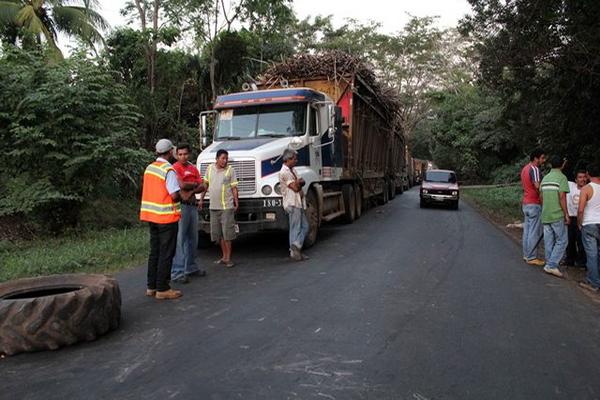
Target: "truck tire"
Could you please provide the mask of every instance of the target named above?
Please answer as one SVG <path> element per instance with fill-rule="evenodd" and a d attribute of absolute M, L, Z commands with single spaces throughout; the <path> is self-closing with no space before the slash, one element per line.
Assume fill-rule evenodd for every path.
<path fill-rule="evenodd" d="M 344 184 L 342 187 L 342 193 L 344 205 L 345 213 L 343 216 L 344 223 L 349 224 L 353 223 L 355 219 L 356 215 L 356 201 L 354 189 L 351 184 Z"/>
<path fill-rule="evenodd" d="M 305 239 L 303 248 L 308 248 L 312 246 L 316 243 L 319 228 L 320 224 L 320 211 L 318 207 L 318 203 L 316 195 L 313 189 L 309 191 L 306 197 L 307 208 L 306 211 L 306 216 L 308 220 L 309 226 L 309 231 Z"/>
<path fill-rule="evenodd" d="M 355 185 L 354 188 L 355 199 L 356 209 L 355 214 L 355 218 L 358 219 L 362 216 L 363 206 L 364 208 L 363 202 L 363 198 L 362 189 L 359 185 Z"/>
<path fill-rule="evenodd" d="M 389 183 L 389 190 L 388 188 L 389 194 L 389 199 L 391 200 L 395 199 L 396 195 L 395 183 L 394 182 L 390 180 Z"/>
<path fill-rule="evenodd" d="M 81 341 L 92 341 L 101 335 L 119 327 L 121 312 L 121 295 L 117 281 L 110 276 L 85 274 L 67 274 L 16 280 L 0 283 L 0 354 L 13 355 L 22 352 L 45 350 L 52 350 Z"/>

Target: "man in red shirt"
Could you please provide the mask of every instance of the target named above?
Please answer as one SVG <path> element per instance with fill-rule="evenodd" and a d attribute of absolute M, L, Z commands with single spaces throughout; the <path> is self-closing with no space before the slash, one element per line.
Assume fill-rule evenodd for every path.
<path fill-rule="evenodd" d="M 545 155 L 542 149 L 535 149 L 530 156 L 530 162 L 524 166 L 521 172 L 521 182 L 524 194 L 522 204 L 522 208 L 524 216 L 522 244 L 523 248 L 523 258 L 529 265 L 543 266 L 545 262 L 537 258 L 537 250 L 542 234 L 541 214 L 542 210 L 542 203 L 539 190 L 540 190 L 541 175 L 539 169 L 545 162 Z"/>
<path fill-rule="evenodd" d="M 198 268 L 195 261 L 198 238 L 198 213 L 195 194 L 203 192 L 205 189 L 200 173 L 194 165 L 189 162 L 190 150 L 190 146 L 186 144 L 182 144 L 178 146 L 176 155 L 178 160 L 173 166 L 177 174 L 178 180 L 182 189 L 181 216 L 179 223 L 176 252 L 173 261 L 171 280 L 177 283 L 185 283 L 189 282 L 189 277 L 194 276 L 205 276 L 207 272 Z"/>

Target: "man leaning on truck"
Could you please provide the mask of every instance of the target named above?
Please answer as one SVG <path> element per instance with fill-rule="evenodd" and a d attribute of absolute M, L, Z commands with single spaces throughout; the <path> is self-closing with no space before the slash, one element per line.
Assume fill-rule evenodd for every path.
<path fill-rule="evenodd" d="M 288 215 L 289 219 L 289 234 L 290 256 L 293 259 L 299 261 L 309 259 L 301 251 L 309 227 L 305 212 L 305 203 L 302 188 L 305 184 L 304 180 L 298 177 L 294 168 L 297 162 L 297 152 L 291 149 L 286 149 L 282 156 L 283 164 L 279 174 L 280 185 L 283 198 L 282 203 L 284 209 Z"/>

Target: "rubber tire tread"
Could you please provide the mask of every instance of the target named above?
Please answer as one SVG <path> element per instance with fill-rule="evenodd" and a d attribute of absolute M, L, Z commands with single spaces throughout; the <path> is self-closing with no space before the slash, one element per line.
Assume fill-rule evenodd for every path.
<path fill-rule="evenodd" d="M 106 333 L 119 327 L 121 316 L 121 294 L 117 281 L 112 276 L 91 274 L 69 274 L 23 279 L 0 283 L 0 354 L 13 355 L 23 352 L 46 350 L 53 350 L 82 341 L 91 341 Z M 82 287 L 74 291 L 53 295 L 20 299 L 4 299 L 14 293 L 26 290 L 41 290 L 74 285 Z"/>

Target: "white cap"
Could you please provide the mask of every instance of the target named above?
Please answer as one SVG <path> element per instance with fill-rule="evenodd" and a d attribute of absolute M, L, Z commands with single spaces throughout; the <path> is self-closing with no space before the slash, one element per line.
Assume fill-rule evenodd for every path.
<path fill-rule="evenodd" d="M 157 154 L 163 154 L 168 152 L 174 148 L 175 147 L 171 141 L 167 139 L 161 139 L 157 142 L 156 146 L 156 150 Z"/>

